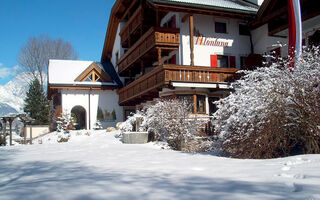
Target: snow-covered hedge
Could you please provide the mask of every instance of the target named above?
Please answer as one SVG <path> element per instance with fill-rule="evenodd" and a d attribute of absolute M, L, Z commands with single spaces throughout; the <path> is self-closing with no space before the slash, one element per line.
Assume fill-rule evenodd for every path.
<path fill-rule="evenodd" d="M 238 157 L 255 158 L 267 158 L 291 155 L 301 153 L 320 153 L 320 130 L 317 128 L 320 124 L 320 56 L 318 47 L 311 50 L 304 51 L 301 57 L 297 62 L 294 69 L 290 67 L 288 60 L 280 60 L 274 63 L 269 67 L 262 67 L 252 71 L 244 71 L 244 77 L 233 84 L 234 92 L 226 98 L 217 102 L 218 111 L 214 115 L 214 120 L 215 128 L 223 142 L 223 148 L 234 156 Z"/>
<path fill-rule="evenodd" d="M 122 124 L 120 128 L 123 131 L 133 131 L 135 122 L 138 118 L 142 119 L 141 125 L 138 131 L 146 131 L 153 135 L 154 139 L 160 141 L 166 141 L 172 149 L 181 150 L 181 144 L 191 141 L 194 137 L 198 135 L 200 126 L 206 122 L 193 117 L 192 116 L 192 105 L 190 102 L 173 99 L 169 99 L 167 100 L 159 100 L 156 104 L 147 106 L 143 109 L 139 111 Z"/>

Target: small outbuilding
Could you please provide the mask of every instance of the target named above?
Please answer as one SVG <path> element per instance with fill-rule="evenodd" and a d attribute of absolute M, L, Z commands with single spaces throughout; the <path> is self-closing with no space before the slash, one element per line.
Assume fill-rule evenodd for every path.
<path fill-rule="evenodd" d="M 115 126 L 117 122 L 122 121 L 122 109 L 118 103 L 119 97 L 116 90 L 123 85 L 119 78 L 111 63 L 102 63 L 90 61 L 62 60 L 49 60 L 48 79 L 48 97 L 55 112 L 56 117 L 63 112 L 70 113 L 74 121 L 74 128 L 79 130 L 82 129 L 93 129 L 98 120 L 104 128 L 111 126 Z"/>

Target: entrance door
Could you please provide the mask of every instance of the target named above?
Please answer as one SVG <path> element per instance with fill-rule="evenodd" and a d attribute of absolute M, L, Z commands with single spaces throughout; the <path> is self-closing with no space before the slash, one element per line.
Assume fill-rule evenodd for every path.
<path fill-rule="evenodd" d="M 74 124 L 74 128 L 77 130 L 86 129 L 86 110 L 81 106 L 76 106 L 72 108 L 71 113 L 71 114 L 73 118 Z"/>

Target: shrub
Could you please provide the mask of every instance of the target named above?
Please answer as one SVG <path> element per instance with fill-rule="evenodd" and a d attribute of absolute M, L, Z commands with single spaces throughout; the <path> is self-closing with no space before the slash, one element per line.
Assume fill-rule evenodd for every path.
<path fill-rule="evenodd" d="M 64 131 L 65 132 L 72 129 L 73 120 L 70 113 L 65 110 L 61 115 L 61 117 L 57 117 L 56 121 L 57 125 L 57 131 L 60 132 Z"/>
<path fill-rule="evenodd" d="M 206 122 L 198 119 L 196 117 L 192 117 L 192 104 L 186 101 L 182 101 L 175 99 L 170 99 L 168 100 L 161 100 L 154 104 L 155 105 L 150 105 L 139 111 L 122 124 L 120 128 L 123 131 L 133 131 L 138 118 L 142 119 L 141 125 L 138 131 L 147 131 L 154 136 L 151 139 L 159 141 L 166 141 L 171 148 L 175 150 L 182 150 L 182 144 L 188 143 L 190 141 L 196 136 L 198 136 L 200 126 Z"/>
<path fill-rule="evenodd" d="M 301 57 L 296 63 L 295 68 L 290 68 L 288 59 L 280 59 L 269 67 L 262 67 L 252 71 L 243 71 L 244 77 L 233 84 L 234 92 L 226 98 L 221 100 L 217 104 L 218 110 L 214 115 L 215 130 L 219 133 L 219 136 L 222 141 L 222 148 L 234 157 L 249 158 L 270 158 L 294 155 L 304 153 L 320 153 L 320 75 L 320 56 L 318 47 L 308 51 L 304 51 Z"/>
<path fill-rule="evenodd" d="M 100 121 L 98 120 L 97 120 L 94 125 L 93 128 L 95 130 L 102 130 L 103 128 L 103 127 Z"/>

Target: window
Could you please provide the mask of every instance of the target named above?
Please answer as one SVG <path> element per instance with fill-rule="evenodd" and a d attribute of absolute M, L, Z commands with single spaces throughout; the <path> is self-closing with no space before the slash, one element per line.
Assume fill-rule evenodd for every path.
<path fill-rule="evenodd" d="M 229 67 L 228 56 L 220 55 L 217 56 L 217 61 L 218 67 L 228 68 Z"/>
<path fill-rule="evenodd" d="M 217 67 L 228 68 L 228 67 L 232 68 L 236 68 L 236 57 L 234 56 L 217 55 L 216 55 L 210 55 L 211 61 L 211 67 Z"/>
<path fill-rule="evenodd" d="M 99 75 L 94 71 L 93 71 L 83 80 L 86 82 L 102 82 L 102 81 Z"/>
<path fill-rule="evenodd" d="M 215 22 L 215 32 L 218 33 L 227 33 L 227 28 L 226 23 L 219 22 Z"/>
<path fill-rule="evenodd" d="M 170 59 L 166 60 L 164 64 L 176 64 L 176 55 L 174 54 Z"/>
<path fill-rule="evenodd" d="M 241 24 L 239 24 L 239 34 L 242 35 L 248 35 L 249 36 L 250 35 L 250 31 L 247 25 Z"/>
<path fill-rule="evenodd" d="M 176 16 L 174 15 L 165 23 L 164 23 L 163 27 L 172 28 L 176 28 Z"/>
<path fill-rule="evenodd" d="M 125 116 L 125 120 L 126 120 L 135 113 L 135 110 L 133 109 L 126 109 L 124 114 L 125 114 L 124 118 Z"/>
<path fill-rule="evenodd" d="M 248 57 L 242 56 L 240 58 L 240 68 L 241 70 L 245 69 L 245 66 L 247 58 Z"/>
<path fill-rule="evenodd" d="M 197 95 L 197 113 L 204 113 L 206 112 L 205 107 L 205 99 L 206 99 L 204 95 Z"/>

